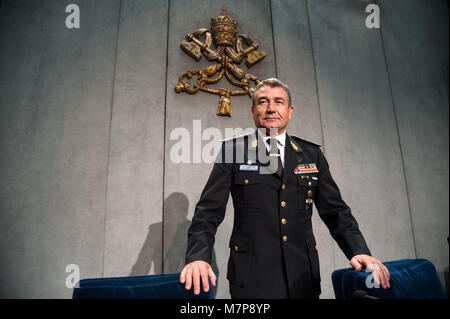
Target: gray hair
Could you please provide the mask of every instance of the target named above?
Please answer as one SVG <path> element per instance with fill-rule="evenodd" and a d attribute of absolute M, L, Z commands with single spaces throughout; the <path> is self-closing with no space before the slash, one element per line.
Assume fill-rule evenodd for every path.
<path fill-rule="evenodd" d="M 254 89 L 252 99 L 252 105 L 255 106 L 255 98 L 256 92 L 260 89 L 265 86 L 268 86 L 272 88 L 277 87 L 283 88 L 286 93 L 288 98 L 288 106 L 292 106 L 292 100 L 290 90 L 288 86 L 276 78 L 270 78 L 262 81 L 258 83 L 256 87 Z"/>

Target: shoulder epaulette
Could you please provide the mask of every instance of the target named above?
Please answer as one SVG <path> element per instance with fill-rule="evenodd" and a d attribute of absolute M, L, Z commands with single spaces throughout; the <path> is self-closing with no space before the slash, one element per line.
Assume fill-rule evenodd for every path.
<path fill-rule="evenodd" d="M 305 140 L 294 135 L 289 135 L 294 138 L 295 138 L 295 139 L 300 141 L 306 143 L 319 147 L 322 147 L 322 145 L 306 140 Z"/>
<path fill-rule="evenodd" d="M 242 138 L 246 136 L 248 136 L 254 133 L 245 133 L 247 134 L 243 134 L 241 135 L 235 136 L 228 138 L 222 139 L 221 142 L 225 142 L 236 139 Z"/>

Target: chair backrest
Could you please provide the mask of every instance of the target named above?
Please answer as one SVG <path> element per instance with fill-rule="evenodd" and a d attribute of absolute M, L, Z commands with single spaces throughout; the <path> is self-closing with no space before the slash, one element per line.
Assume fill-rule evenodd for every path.
<path fill-rule="evenodd" d="M 180 273 L 164 274 L 142 276 L 103 278 L 81 279 L 74 289 L 72 298 L 75 299 L 213 299 L 213 290 L 211 289 L 205 293 L 202 289 L 199 295 L 195 296 L 192 289 L 187 291 L 179 281 Z"/>
<path fill-rule="evenodd" d="M 348 268 L 336 270 L 332 273 L 332 279 L 334 291 L 336 299 L 351 299 L 355 290 L 362 290 L 366 292 L 371 296 L 384 299 L 443 299 L 448 298 L 438 277 L 435 267 L 429 260 L 423 259 L 403 259 L 383 263 L 388 269 L 390 273 L 390 288 L 385 290 L 381 287 L 377 288 L 374 283 L 373 276 L 368 272 L 364 271 L 357 271 L 352 268 Z"/>

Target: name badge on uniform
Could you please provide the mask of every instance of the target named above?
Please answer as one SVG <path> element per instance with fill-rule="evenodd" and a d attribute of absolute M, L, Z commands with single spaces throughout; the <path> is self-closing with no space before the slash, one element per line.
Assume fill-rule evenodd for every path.
<path fill-rule="evenodd" d="M 312 164 L 300 164 L 294 169 L 294 173 L 297 174 L 317 173 L 319 172 L 317 168 L 315 163 L 310 163 Z"/>
<path fill-rule="evenodd" d="M 258 171 L 258 166 L 256 165 L 240 165 L 240 171 Z"/>

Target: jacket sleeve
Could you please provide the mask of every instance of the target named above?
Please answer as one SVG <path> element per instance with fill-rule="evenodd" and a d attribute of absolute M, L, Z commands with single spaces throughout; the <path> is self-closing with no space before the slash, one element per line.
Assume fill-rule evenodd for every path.
<path fill-rule="evenodd" d="M 230 191 L 232 178 L 232 164 L 220 163 L 217 160 L 203 190 L 199 201 L 196 205 L 193 219 L 190 227 L 188 231 L 188 240 L 186 256 L 186 264 L 198 260 L 202 260 L 210 264 L 212 251 L 214 245 L 217 228 L 224 219 L 225 213 Z"/>
<path fill-rule="evenodd" d="M 354 256 L 360 254 L 365 254 L 370 255 L 370 251 L 361 232 L 360 231 L 356 220 L 352 214 L 351 210 L 343 200 L 337 185 L 333 179 L 327 162 L 322 152 L 318 148 L 319 156 L 318 160 L 319 178 L 318 188 L 314 200 L 317 207 L 320 217 L 324 222 L 330 231 L 331 235 L 338 244 L 345 255 L 349 260 Z"/>

